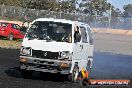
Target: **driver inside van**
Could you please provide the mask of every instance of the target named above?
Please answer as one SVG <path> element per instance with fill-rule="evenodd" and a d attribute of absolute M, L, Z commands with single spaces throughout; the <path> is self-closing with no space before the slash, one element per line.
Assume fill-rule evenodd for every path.
<path fill-rule="evenodd" d="M 62 40 L 67 42 L 70 43 L 72 42 L 72 33 L 70 29 L 71 28 L 65 27 L 62 28 L 65 30 L 65 33 L 62 39 Z"/>

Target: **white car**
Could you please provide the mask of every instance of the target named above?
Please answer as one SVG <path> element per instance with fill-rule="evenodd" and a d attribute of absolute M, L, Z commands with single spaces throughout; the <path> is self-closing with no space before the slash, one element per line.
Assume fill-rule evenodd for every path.
<path fill-rule="evenodd" d="M 24 75 L 25 75 L 30 72 L 34 71 L 47 72 L 52 73 L 71 74 L 71 77 L 73 81 L 76 81 L 79 73 L 82 69 L 89 71 L 89 68 L 91 68 L 93 59 L 93 39 L 91 30 L 88 24 L 83 23 L 75 21 L 66 20 L 62 19 L 44 18 L 40 18 L 35 20 L 34 20 L 31 25 L 27 31 L 27 32 L 24 39 L 23 40 L 21 49 L 20 54 L 20 68 L 23 74 Z"/>

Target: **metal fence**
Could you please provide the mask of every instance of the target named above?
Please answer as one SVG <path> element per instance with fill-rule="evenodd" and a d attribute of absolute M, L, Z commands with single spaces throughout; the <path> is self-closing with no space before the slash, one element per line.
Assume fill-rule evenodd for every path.
<path fill-rule="evenodd" d="M 9 20 L 13 20 L 28 21 L 32 21 L 37 18 L 58 18 L 72 20 L 77 20 L 88 23 L 91 27 L 104 28 L 106 28 L 110 27 L 108 28 L 121 29 L 127 29 L 132 30 L 132 18 L 128 18 L 118 17 L 114 18 L 113 16 L 109 22 L 109 17 L 102 16 L 104 17 L 94 16 L 82 14 L 68 13 L 58 12 L 46 10 L 40 10 L 32 9 L 17 7 L 12 6 L 0 5 L 0 15 L 1 19 Z"/>

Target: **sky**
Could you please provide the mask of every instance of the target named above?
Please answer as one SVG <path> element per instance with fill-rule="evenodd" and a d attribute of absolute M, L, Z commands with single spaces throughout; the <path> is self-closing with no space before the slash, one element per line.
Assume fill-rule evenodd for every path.
<path fill-rule="evenodd" d="M 123 10 L 123 6 L 128 4 L 132 4 L 132 0 L 107 0 L 107 2 L 109 2 L 117 8 L 119 8 L 122 12 Z"/>

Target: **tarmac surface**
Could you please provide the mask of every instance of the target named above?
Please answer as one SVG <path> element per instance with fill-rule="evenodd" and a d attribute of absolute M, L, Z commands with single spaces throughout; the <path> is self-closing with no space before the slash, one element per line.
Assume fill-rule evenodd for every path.
<path fill-rule="evenodd" d="M 96 51 L 103 52 L 107 52 L 115 54 L 130 55 L 132 55 L 132 36 L 121 35 L 107 34 L 97 33 L 92 34 L 94 35 L 94 47 L 95 45 L 94 50 Z"/>
<path fill-rule="evenodd" d="M 63 75 L 56 74 L 42 73 L 34 73 L 31 78 L 26 79 L 21 76 L 21 74 L 18 69 L 19 69 L 19 65 L 18 61 L 19 55 L 19 50 L 9 49 L 1 49 L 0 54 L 0 88 L 80 88 L 82 87 L 74 83 L 71 83 L 67 78 L 67 76 Z M 132 60 L 132 56 L 122 55 L 109 54 L 109 53 L 94 52 L 94 59 L 92 72 L 90 76 L 93 79 L 132 79 L 132 63 L 131 65 Z M 123 87 L 118 87 L 121 88 L 125 88 Z M 95 88 L 99 88 L 101 87 L 97 87 Z"/>

